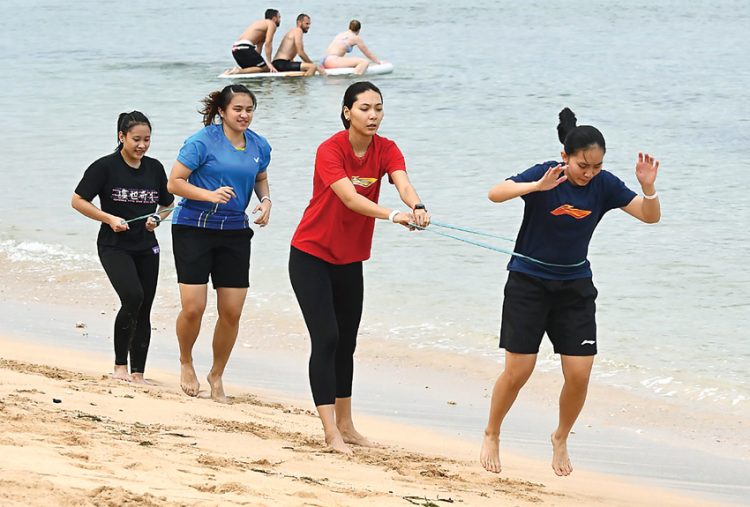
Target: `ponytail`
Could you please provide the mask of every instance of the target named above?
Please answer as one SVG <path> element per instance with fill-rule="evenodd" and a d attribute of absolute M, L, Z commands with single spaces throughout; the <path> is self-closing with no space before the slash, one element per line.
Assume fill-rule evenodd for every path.
<path fill-rule="evenodd" d="M 573 111 L 566 107 L 559 114 L 559 123 L 557 127 L 558 138 L 563 145 L 565 153 L 571 155 L 582 149 L 587 149 L 594 146 L 599 146 L 606 154 L 606 144 L 603 136 L 599 130 L 592 126 L 586 125 L 577 126 L 577 119 Z"/>
<path fill-rule="evenodd" d="M 227 86 L 220 91 L 216 91 L 212 92 L 202 100 L 203 108 L 199 110 L 203 117 L 203 122 L 204 126 L 208 126 L 214 123 L 216 116 L 220 110 L 225 110 L 230 103 L 233 96 L 238 93 L 243 93 L 249 95 L 253 103 L 254 109 L 257 105 L 257 101 L 255 96 L 246 86 L 239 84 L 233 84 Z"/>
<path fill-rule="evenodd" d="M 135 111 L 119 113 L 117 124 L 117 139 L 118 143 L 115 149 L 116 152 L 122 150 L 123 144 L 119 139 L 119 133 L 126 135 L 132 127 L 141 124 L 147 125 L 150 131 L 151 129 L 151 125 L 147 117 L 141 111 L 133 110 Z"/>

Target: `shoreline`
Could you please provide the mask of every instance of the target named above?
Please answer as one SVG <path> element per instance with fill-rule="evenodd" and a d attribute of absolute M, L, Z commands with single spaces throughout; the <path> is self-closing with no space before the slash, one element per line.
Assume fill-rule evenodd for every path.
<path fill-rule="evenodd" d="M 689 492 L 717 502 L 738 502 L 748 491 L 741 478 L 750 470 L 748 462 L 679 446 L 687 435 L 670 434 L 675 414 L 657 404 L 643 405 L 638 398 L 604 386 L 592 385 L 589 401 L 574 429 L 569 445 L 576 472 L 608 474 L 679 494 Z M 499 364 L 477 369 L 476 358 L 453 356 L 419 350 L 419 360 L 401 343 L 387 343 L 365 336 L 358 349 L 354 393 L 355 416 L 390 424 L 419 427 L 418 432 L 429 431 L 444 439 L 461 441 L 466 448 L 467 464 L 475 472 L 482 471 L 477 459 L 492 385 Z M 21 336 L 43 348 L 42 357 L 74 355 L 95 356 L 99 372 L 108 372 L 111 367 L 111 339 L 101 340 L 110 333 L 112 311 L 76 308 L 32 302 L 3 304 L 0 320 L 16 324 L 16 332 L 0 328 L 0 335 L 11 341 Z M 283 399 L 312 411 L 306 371 L 306 337 L 293 334 L 286 341 L 276 336 L 275 347 L 269 347 L 268 341 L 239 340 L 225 377 L 228 395 L 248 391 L 266 393 L 271 400 Z M 545 437 L 555 425 L 557 395 L 561 379 L 557 373 L 537 372 L 514 407 L 504 427 L 501 455 L 505 467 L 511 467 L 517 456 L 535 462 L 534 473 L 554 475 L 549 468 L 550 449 Z M 154 372 L 176 372 L 176 345 L 167 323 L 157 319 L 146 378 Z M 206 340 L 205 329 L 213 324 L 209 317 L 196 347 L 196 369 L 201 380 L 210 365 L 210 341 Z M 662 427 L 634 429 L 639 420 L 646 425 L 659 420 Z M 178 378 L 173 375 L 171 389 L 181 395 Z M 88 327 L 76 330 L 74 322 L 82 319 Z"/>
<path fill-rule="evenodd" d="M 743 477 L 750 476 L 750 428 L 745 422 L 746 405 L 721 404 L 710 400 L 700 403 L 656 396 L 637 385 L 614 385 L 606 380 L 606 368 L 599 369 L 595 363 L 588 399 L 568 444 L 576 470 L 589 470 L 637 480 L 651 486 L 695 493 L 719 501 L 738 502 L 750 495 Z M 371 307 L 364 314 L 356 356 L 354 392 L 354 413 L 420 427 L 468 442 L 478 454 L 492 386 L 502 367 L 502 353 L 496 347 L 494 335 L 483 354 L 465 353 L 412 341 L 408 332 L 391 337 L 387 320 L 379 319 Z M 110 364 L 112 323 L 119 304 L 100 268 L 85 261 L 81 267 L 58 270 L 56 265 L 19 265 L 11 260 L 0 276 L 0 323 L 0 335 L 13 336 L 56 347 L 63 343 L 67 351 L 95 351 L 107 358 L 103 364 Z M 307 375 L 308 336 L 292 297 L 281 292 L 269 292 L 264 279 L 249 293 L 237 343 L 224 382 L 255 391 L 261 389 L 312 408 Z M 545 463 L 550 454 L 547 436 L 556 424 L 557 398 L 562 381 L 558 357 L 540 358 L 537 370 L 519 397 L 503 427 L 502 458 L 508 451 Z M 147 370 L 178 371 L 173 319 L 179 309 L 171 270 L 163 270 L 152 316 L 153 335 Z M 204 377 L 210 364 L 210 330 L 217 316 L 211 290 L 202 332 L 195 349 L 196 369 L 200 379 Z M 80 321 L 87 327 L 78 330 L 74 325 Z"/>
<path fill-rule="evenodd" d="M 634 478 L 626 479 L 577 468 L 572 477 L 556 478 L 546 462 L 506 451 L 502 475 L 483 472 L 477 461 L 478 448 L 473 443 L 418 425 L 411 425 L 369 415 L 358 417 L 358 427 L 381 445 L 373 449 L 356 448 L 351 459 L 326 450 L 316 414 L 295 398 L 228 383 L 231 405 L 214 404 L 203 391 L 197 400 L 181 394 L 177 375 L 153 367 L 148 370 L 154 385 L 142 387 L 112 380 L 105 372 L 104 355 L 15 341 L 4 332 L 0 340 L 3 352 L 0 362 L 0 408 L 4 413 L 1 447 L 5 459 L 0 497 L 17 505 L 42 505 L 51 501 L 63 505 L 112 505 L 129 501 L 161 506 L 214 504 L 295 505 L 307 503 L 319 505 L 421 505 L 449 499 L 468 505 L 496 505 L 499 499 L 519 505 L 550 504 L 564 506 L 587 504 L 628 505 L 719 505 L 708 500 L 637 483 Z M 36 496 L 37 489 L 44 488 L 45 495 Z"/>

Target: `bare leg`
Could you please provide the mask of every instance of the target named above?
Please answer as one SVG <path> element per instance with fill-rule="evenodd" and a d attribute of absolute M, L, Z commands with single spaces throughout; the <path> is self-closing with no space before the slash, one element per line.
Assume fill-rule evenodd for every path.
<path fill-rule="evenodd" d="M 301 71 L 305 72 L 304 76 L 307 77 L 314 75 L 317 69 L 317 65 L 313 63 L 302 62 L 301 65 Z"/>
<path fill-rule="evenodd" d="M 351 406 L 351 397 L 347 398 L 336 398 L 335 403 L 335 419 L 336 425 L 344 442 L 350 444 L 366 447 L 374 447 L 374 445 L 365 437 L 358 433 L 353 424 Z"/>
<path fill-rule="evenodd" d="M 238 333 L 240 319 L 247 292 L 247 288 L 217 288 L 217 302 L 219 317 L 215 327 L 213 341 L 213 365 L 207 377 L 208 382 L 211 388 L 211 396 L 213 400 L 222 403 L 226 403 L 227 399 L 224 392 L 222 378 L 225 368 L 234 346 Z"/>
<path fill-rule="evenodd" d="M 264 67 L 246 67 L 243 69 L 236 67 L 231 70 L 236 70 L 231 74 L 257 74 L 261 72 L 271 72 L 267 65 Z"/>
<path fill-rule="evenodd" d="M 354 454 L 350 447 L 346 444 L 341 433 L 336 424 L 335 409 L 336 405 L 320 405 L 316 407 L 318 411 L 324 430 L 325 440 L 329 447 L 334 451 L 349 455 Z"/>
<path fill-rule="evenodd" d="M 366 71 L 369 65 L 369 61 L 363 59 L 361 62 L 356 65 L 355 70 L 355 74 L 358 75 L 363 75 Z"/>
<path fill-rule="evenodd" d="M 328 57 L 325 62 L 325 68 L 355 68 L 354 74 L 362 75 L 366 70 L 369 65 L 369 61 L 363 58 L 349 57 Z"/>
<path fill-rule="evenodd" d="M 198 379 L 193 366 L 192 351 L 200 330 L 202 318 L 206 306 L 207 290 L 207 285 L 195 285 L 179 284 L 182 309 L 177 317 L 176 330 L 180 351 L 181 377 L 181 388 L 188 396 L 197 396 L 200 386 Z"/>
<path fill-rule="evenodd" d="M 518 354 L 506 351 L 504 370 L 498 378 L 493 389 L 489 418 L 484 434 L 483 444 L 480 453 L 480 462 L 487 471 L 498 473 L 502 470 L 499 455 L 499 439 L 502 422 L 516 399 L 518 394 L 529 378 L 534 369 L 537 356 L 536 354 Z"/>
<path fill-rule="evenodd" d="M 225 73 L 226 75 L 245 74 L 250 74 L 264 72 L 269 72 L 269 69 L 266 67 L 248 67 L 246 68 L 235 67 L 226 70 Z"/>
<path fill-rule="evenodd" d="M 133 377 L 128 373 L 128 369 L 127 365 L 119 365 L 115 364 L 113 371 L 112 378 L 129 382 L 131 382 Z"/>
<path fill-rule="evenodd" d="M 571 430 L 584 405 L 586 397 L 594 356 L 570 356 L 562 355 L 561 359 L 565 382 L 560 394 L 559 423 L 557 428 L 551 436 L 551 440 L 553 448 L 552 467 L 557 476 L 568 476 L 573 470 L 567 450 L 567 440 Z"/>

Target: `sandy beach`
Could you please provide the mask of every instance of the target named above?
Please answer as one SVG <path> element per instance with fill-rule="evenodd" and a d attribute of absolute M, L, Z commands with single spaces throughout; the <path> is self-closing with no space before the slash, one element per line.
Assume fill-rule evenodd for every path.
<path fill-rule="evenodd" d="M 2 505 L 138 505 L 161 506 L 194 505 L 313 505 L 318 506 L 499 505 L 710 505 L 707 501 L 630 483 L 615 477 L 578 470 L 569 478 L 556 478 L 546 462 L 508 454 L 502 475 L 486 474 L 476 462 L 477 446 L 465 440 L 448 438 L 427 429 L 373 418 L 359 418 L 360 429 L 380 445 L 374 449 L 357 448 L 352 458 L 329 452 L 322 441 L 318 419 L 306 404 L 273 393 L 249 391 L 230 385 L 231 405 L 216 404 L 203 394 L 195 400 L 180 393 L 178 379 L 172 372 L 150 370 L 151 386 L 139 386 L 112 380 L 104 368 L 108 358 L 41 345 L 24 343 L 5 337 L 0 340 L 0 404 L 2 435 L 0 442 L 0 497 Z"/>
<path fill-rule="evenodd" d="M 406 158 L 409 177 L 434 219 L 463 239 L 411 232 L 378 220 L 371 259 L 365 263 L 365 303 L 356 352 L 353 404 L 356 427 L 381 447 L 359 450 L 351 459 L 326 451 L 311 395 L 307 369 L 310 340 L 288 276 L 289 243 L 311 195 L 317 147 L 340 128 L 341 102 L 348 78 L 260 79 L 249 84 L 259 103 L 250 127 L 272 144 L 269 178 L 274 209 L 269 227 L 255 228 L 251 261 L 251 284 L 224 383 L 232 404 L 212 403 L 203 382 L 211 363 L 211 332 L 217 318 L 215 291 L 209 289 L 209 302 L 193 358 L 204 390 L 194 399 L 180 391 L 175 318 L 181 307 L 168 224 L 158 230 L 161 258 L 146 376 L 153 384 L 141 387 L 112 380 L 113 324 L 120 304 L 96 254 L 97 223 L 71 209 L 71 194 L 90 163 L 115 149 L 117 114 L 135 109 L 147 115 L 154 128 L 149 153 L 169 171 L 186 139 L 201 127 L 201 97 L 224 86 L 215 76 L 235 63 L 230 48 L 243 26 L 263 13 L 253 4 L 134 1 L 130 3 L 5 1 L 0 107 L 10 121 L 0 123 L 5 187 L 0 211 L 0 505 L 97 505 L 404 505 L 750 505 L 750 286 L 747 189 L 750 175 L 745 166 L 750 118 L 747 24 L 750 2 L 601 2 L 482 2 L 471 12 L 457 2 L 359 2 L 355 7 L 314 0 L 303 4 L 314 25 L 305 38 L 306 51 L 315 61 L 354 15 L 362 21 L 368 46 L 395 71 L 372 80 L 383 92 L 386 115 L 380 134 L 396 142 Z M 498 206 L 486 199 L 489 188 L 537 163 L 559 158 L 558 113 L 564 106 L 575 110 L 580 122 L 600 128 L 608 143 L 605 168 L 634 190 L 641 190 L 633 166 L 639 152 L 650 152 L 662 162 L 657 186 L 664 212 L 659 225 L 647 226 L 614 209 L 600 223 L 588 250 L 597 289 L 598 348 L 586 404 L 568 439 L 574 475 L 556 478 L 550 467 L 550 433 L 557 424 L 562 362 L 545 338 L 532 376 L 502 426 L 502 475 L 486 473 L 477 462 L 493 384 L 505 362 L 498 341 L 506 268 L 524 214 L 522 198 Z M 379 203 L 401 209 L 398 191 L 384 181 Z M 283 20 L 275 40 L 293 26 L 297 11 L 281 5 Z M 55 48 L 39 43 L 39 27 Z M 488 56 L 480 47 L 501 48 Z"/>

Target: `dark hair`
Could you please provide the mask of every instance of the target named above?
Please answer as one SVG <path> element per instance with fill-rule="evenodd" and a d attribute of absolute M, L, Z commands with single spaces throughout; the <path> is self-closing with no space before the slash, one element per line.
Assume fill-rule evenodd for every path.
<path fill-rule="evenodd" d="M 362 93 L 371 90 L 379 94 L 382 102 L 382 94 L 378 87 L 368 81 L 359 81 L 361 82 L 356 82 L 350 85 L 345 92 L 342 103 L 341 119 L 346 129 L 350 128 L 350 121 L 346 119 L 343 110 L 344 107 L 351 109 L 358 96 Z"/>
<path fill-rule="evenodd" d="M 296 21 L 296 22 L 300 22 L 304 20 L 305 18 L 309 18 L 310 16 L 304 13 L 301 13 L 297 16 Z"/>
<path fill-rule="evenodd" d="M 350 30 L 356 33 L 360 31 L 361 27 L 361 24 L 359 20 L 353 19 L 352 21 L 351 19 L 349 26 L 349 30 Z"/>
<path fill-rule="evenodd" d="M 220 91 L 216 91 L 212 92 L 202 100 L 203 106 L 199 111 L 203 116 L 203 124 L 206 126 L 213 124 L 216 116 L 220 109 L 224 111 L 231 101 L 234 95 L 243 93 L 249 95 L 253 103 L 253 110 L 257 105 L 257 101 L 255 96 L 246 86 L 239 84 L 233 84 L 225 87 Z"/>
<path fill-rule="evenodd" d="M 278 15 L 279 13 L 279 11 L 275 9 L 267 9 L 265 12 L 265 19 L 269 20 Z"/>
<path fill-rule="evenodd" d="M 133 110 L 135 111 L 119 113 L 117 124 L 118 144 L 114 151 L 120 151 L 123 147 L 123 143 L 119 141 L 119 133 L 127 134 L 133 126 L 144 124 L 151 130 L 151 125 L 147 117 L 141 111 Z"/>
<path fill-rule="evenodd" d="M 559 114 L 559 118 L 560 122 L 557 127 L 558 137 L 561 143 L 563 143 L 565 153 L 571 155 L 582 149 L 587 149 L 594 146 L 599 146 L 606 154 L 606 144 L 603 136 L 601 132 L 593 126 L 587 125 L 577 126 L 577 119 L 573 111 L 566 107 Z"/>

